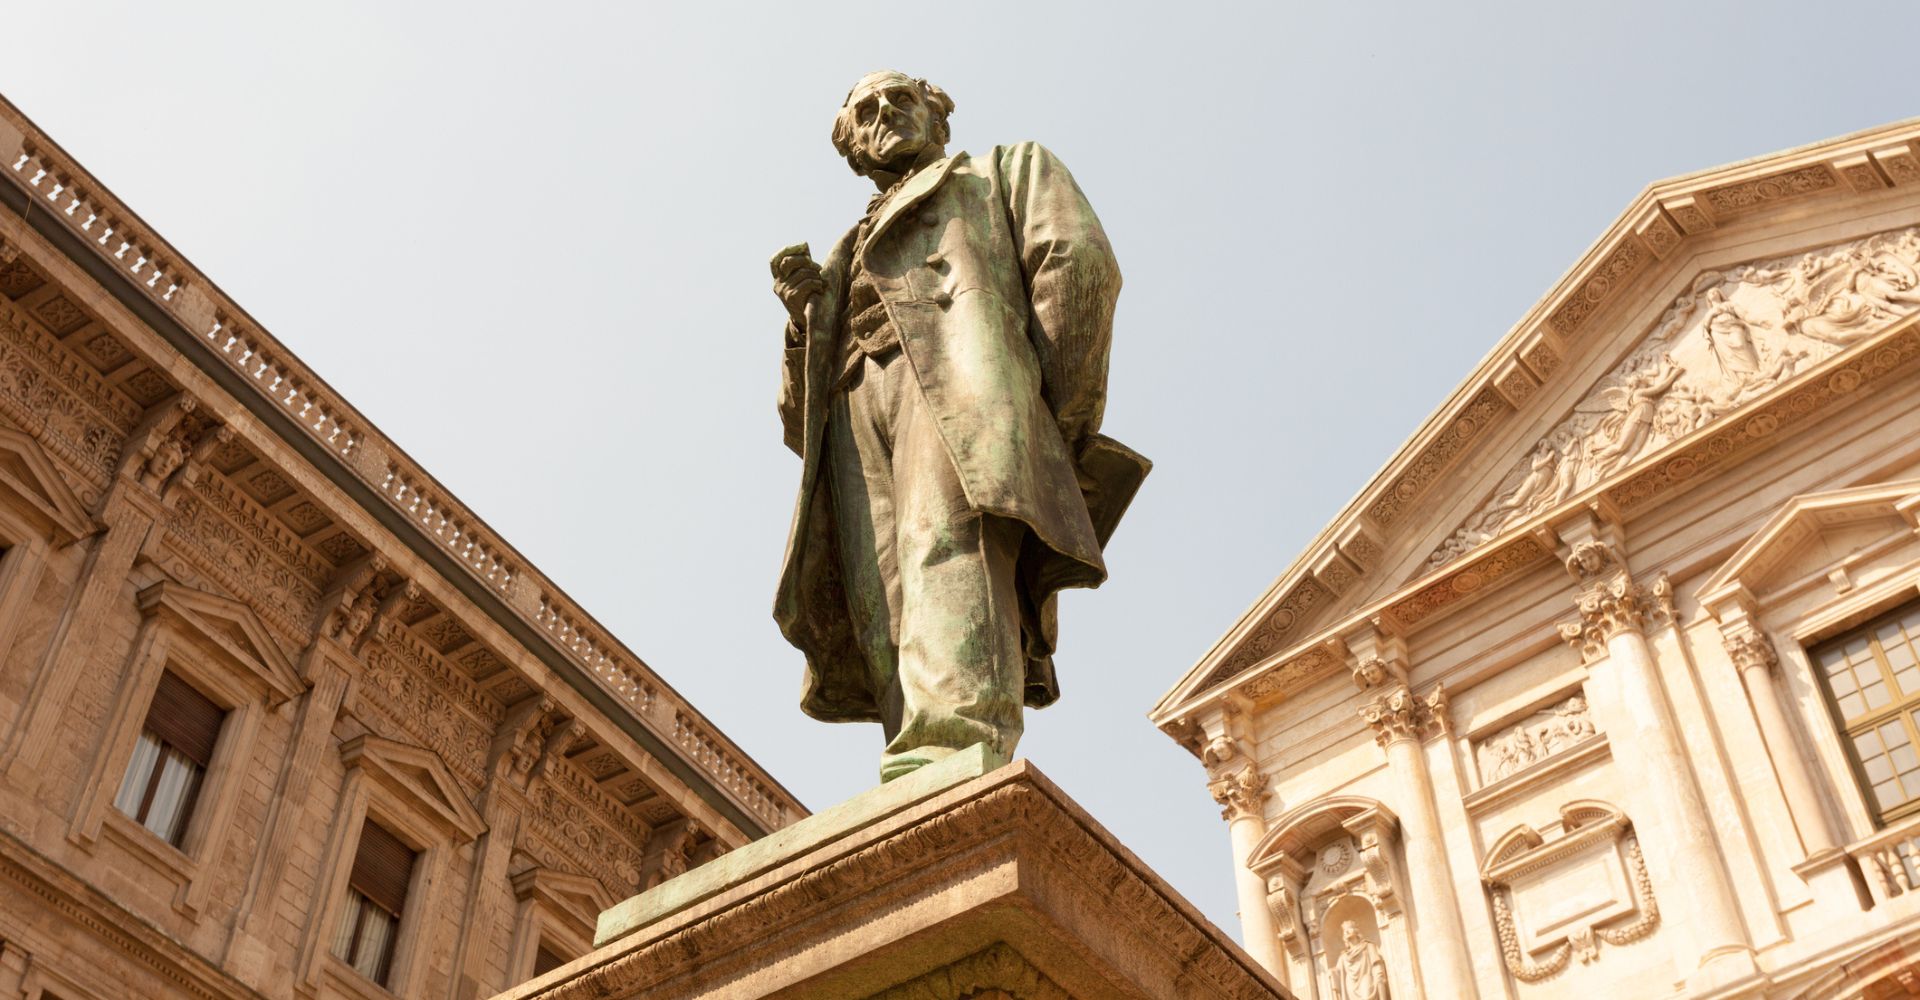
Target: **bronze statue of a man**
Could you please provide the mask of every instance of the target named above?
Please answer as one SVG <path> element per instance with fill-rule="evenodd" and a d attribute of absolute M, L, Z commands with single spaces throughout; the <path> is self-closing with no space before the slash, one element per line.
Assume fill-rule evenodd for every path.
<path fill-rule="evenodd" d="M 807 656 L 803 711 L 825 721 L 880 721 L 888 741 L 880 765 L 884 782 L 978 742 L 1009 760 L 1023 728 L 1022 705 L 1044 707 L 1059 697 L 1053 666 L 1057 590 L 1100 585 L 1106 575 L 1101 549 L 1151 463 L 1100 434 L 1112 321 L 1121 275 L 1092 208 L 1058 159 L 1034 142 L 994 148 L 981 157 L 945 152 L 952 99 L 927 81 L 882 71 L 859 80 L 835 117 L 832 142 L 851 167 L 879 189 L 863 216 L 819 265 L 804 243 L 783 249 L 772 260 L 775 290 L 790 316 L 779 405 L 787 443 L 803 460 L 801 483 L 773 613 L 784 635 Z"/>

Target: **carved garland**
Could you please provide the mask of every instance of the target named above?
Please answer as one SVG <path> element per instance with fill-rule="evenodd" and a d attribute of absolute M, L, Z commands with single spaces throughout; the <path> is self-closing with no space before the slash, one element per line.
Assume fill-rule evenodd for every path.
<path fill-rule="evenodd" d="M 1557 974 L 1567 967 L 1578 946 L 1583 963 L 1593 961 L 1597 956 L 1597 948 L 1590 939 L 1578 935 L 1552 948 L 1546 961 L 1537 964 L 1528 959 L 1519 945 L 1509 892 L 1504 886 L 1491 886 L 1490 891 L 1502 953 L 1509 972 L 1524 982 L 1537 982 Z M 1658 926 L 1660 917 L 1651 882 L 1636 836 L 1629 834 L 1624 840 L 1634 891 L 1634 900 L 1639 916 L 1631 922 L 1620 926 L 1592 928 L 1592 936 L 1613 946 L 1623 946 L 1645 938 Z"/>

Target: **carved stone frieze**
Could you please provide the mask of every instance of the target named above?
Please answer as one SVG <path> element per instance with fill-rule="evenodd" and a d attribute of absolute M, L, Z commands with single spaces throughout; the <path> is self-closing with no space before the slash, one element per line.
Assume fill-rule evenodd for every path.
<path fill-rule="evenodd" d="M 1439 567 L 1676 440 L 1692 436 L 1817 363 L 1860 342 L 1920 309 L 1920 228 L 1906 228 L 1781 257 L 1758 260 L 1700 274 L 1687 292 L 1677 297 L 1640 346 L 1607 376 L 1507 474 L 1489 501 L 1430 556 L 1429 564 Z"/>
<path fill-rule="evenodd" d="M 1359 714 L 1363 721 L 1372 728 L 1377 742 L 1384 747 L 1401 740 L 1420 740 L 1446 727 L 1447 699 L 1443 686 L 1438 686 L 1424 697 L 1416 697 L 1406 685 L 1402 684 L 1378 696 L 1360 707 Z"/>
<path fill-rule="evenodd" d="M 1575 693 L 1475 742 L 1473 749 L 1481 784 L 1490 784 L 1582 743 L 1598 734 L 1583 693 Z"/>

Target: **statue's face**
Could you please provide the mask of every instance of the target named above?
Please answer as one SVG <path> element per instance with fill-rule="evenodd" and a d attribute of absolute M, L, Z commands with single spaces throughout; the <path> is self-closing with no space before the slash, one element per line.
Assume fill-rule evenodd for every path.
<path fill-rule="evenodd" d="M 1361 936 L 1353 922 L 1349 921 L 1342 924 L 1342 930 L 1343 940 L 1345 944 L 1351 946 L 1360 940 Z"/>
<path fill-rule="evenodd" d="M 888 73 L 862 80 L 848 102 L 853 123 L 852 145 L 864 154 L 872 164 L 888 169 L 899 169 L 908 165 L 934 142 L 933 115 L 918 84 L 903 75 Z"/>

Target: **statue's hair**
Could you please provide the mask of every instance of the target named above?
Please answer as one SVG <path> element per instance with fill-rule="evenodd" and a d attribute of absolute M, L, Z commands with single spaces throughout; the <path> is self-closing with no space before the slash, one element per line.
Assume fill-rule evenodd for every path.
<path fill-rule="evenodd" d="M 850 89 L 833 123 L 832 140 L 834 147 L 857 175 L 867 176 L 875 166 L 853 143 L 854 121 L 851 101 L 861 82 L 882 75 L 884 71 L 870 74 Z M 939 87 L 922 78 L 907 78 L 918 87 L 931 115 L 934 144 L 943 146 L 950 140 L 948 120 L 955 107 L 953 100 Z"/>

